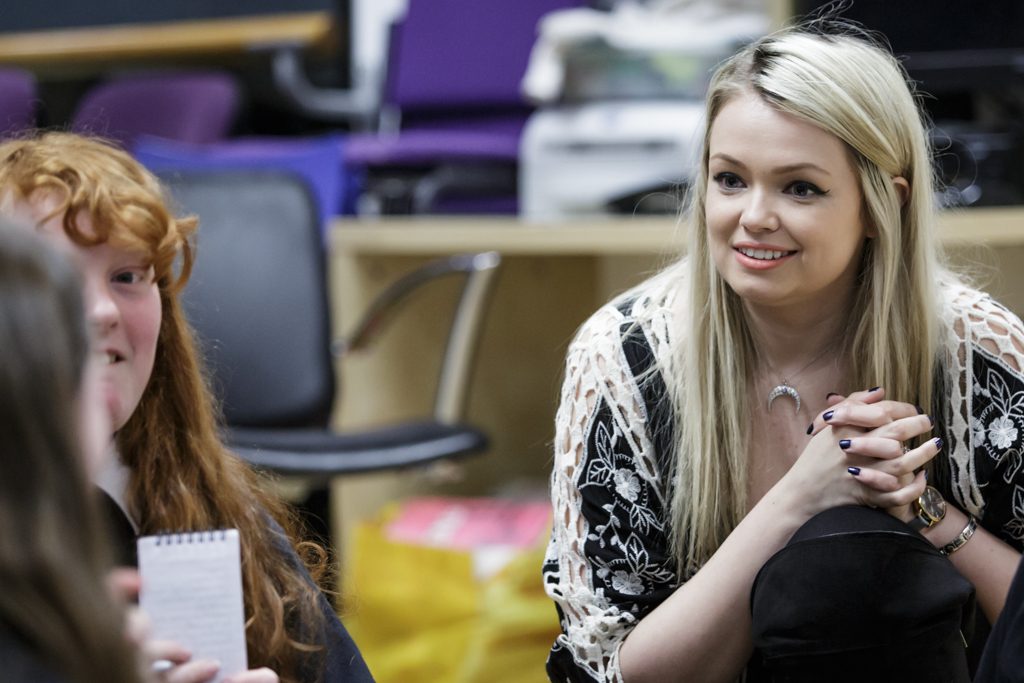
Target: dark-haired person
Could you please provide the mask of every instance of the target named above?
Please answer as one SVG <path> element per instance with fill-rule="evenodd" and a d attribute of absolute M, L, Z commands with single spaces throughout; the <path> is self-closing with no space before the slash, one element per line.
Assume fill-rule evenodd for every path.
<path fill-rule="evenodd" d="M 69 133 L 48 132 L 0 143 L 0 212 L 12 215 L 73 254 L 83 274 L 87 318 L 106 361 L 100 376 L 111 426 L 110 447 L 116 452 L 97 480 L 114 504 L 126 561 L 130 561 L 135 536 L 168 530 L 238 529 L 241 538 L 247 645 L 252 675 L 233 679 L 260 681 L 269 669 L 284 683 L 373 680 L 359 652 L 299 557 L 314 558 L 319 547 L 293 542 L 291 514 L 246 464 L 227 451 L 218 435 L 217 415 L 178 296 L 189 275 L 196 219 L 173 217 L 157 179 L 124 151 L 102 141 Z M 186 661 L 164 677 L 172 681 L 206 681 L 218 674 L 215 661 Z"/>
<path fill-rule="evenodd" d="M 0 588 L 0 679 L 8 683 L 142 683 L 141 664 L 126 638 L 124 614 L 107 595 L 106 574 L 111 565 L 110 551 L 85 468 L 99 467 L 105 454 L 109 421 L 99 402 L 99 360 L 90 355 L 87 328 L 82 309 L 81 284 L 72 266 L 36 237 L 0 222 Z"/>

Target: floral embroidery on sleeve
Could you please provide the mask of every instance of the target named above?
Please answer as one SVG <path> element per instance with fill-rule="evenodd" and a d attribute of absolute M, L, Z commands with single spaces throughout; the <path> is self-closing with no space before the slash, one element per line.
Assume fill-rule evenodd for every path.
<path fill-rule="evenodd" d="M 627 314 L 611 305 L 604 307 L 582 327 L 568 354 L 566 376 L 556 422 L 555 459 L 552 476 L 552 497 L 556 521 L 543 570 L 546 590 L 557 606 L 563 631 L 552 648 L 547 671 L 553 681 L 621 681 L 617 651 L 638 620 L 665 599 L 678 584 L 668 550 L 663 486 L 649 432 L 649 413 L 622 346 L 621 330 Z"/>

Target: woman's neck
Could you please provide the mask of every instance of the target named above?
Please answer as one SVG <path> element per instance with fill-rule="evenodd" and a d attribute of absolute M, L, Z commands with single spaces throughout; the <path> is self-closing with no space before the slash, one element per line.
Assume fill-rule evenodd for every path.
<path fill-rule="evenodd" d="M 843 346 L 843 337 L 847 329 L 848 307 L 841 307 L 812 310 L 783 310 L 749 305 L 745 305 L 746 316 L 758 356 L 768 365 L 762 370 L 773 370 L 775 374 L 783 376 L 801 372 L 809 364 L 817 366 L 819 357 L 823 360 L 833 354 L 841 353 Z"/>

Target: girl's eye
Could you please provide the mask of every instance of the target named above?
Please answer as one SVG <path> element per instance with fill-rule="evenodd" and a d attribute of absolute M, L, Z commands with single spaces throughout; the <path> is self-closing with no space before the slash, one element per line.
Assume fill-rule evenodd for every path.
<path fill-rule="evenodd" d="M 805 181 L 796 181 L 787 186 L 787 191 L 794 196 L 801 198 L 807 198 L 813 196 L 820 196 L 828 194 L 812 183 Z"/>
<path fill-rule="evenodd" d="M 713 176 L 713 180 L 723 189 L 730 190 L 739 189 L 743 187 L 743 182 L 736 174 L 729 172 L 721 172 Z"/>
<path fill-rule="evenodd" d="M 120 284 L 136 284 L 144 281 L 145 277 L 142 271 L 134 270 L 129 270 L 117 273 L 112 277 L 113 282 Z"/>

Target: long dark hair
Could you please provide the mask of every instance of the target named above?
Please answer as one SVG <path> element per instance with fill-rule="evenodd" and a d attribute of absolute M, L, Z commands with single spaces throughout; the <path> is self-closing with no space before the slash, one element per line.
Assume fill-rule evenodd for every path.
<path fill-rule="evenodd" d="M 103 583 L 110 566 L 106 539 L 95 510 L 81 456 L 76 407 L 89 346 L 78 277 L 73 268 L 32 233 L 0 225 L 0 447 L 0 629 L 20 641 L 38 661 L 70 681 L 85 683 L 140 683 L 139 662 L 125 638 L 123 612 L 114 605 Z"/>

